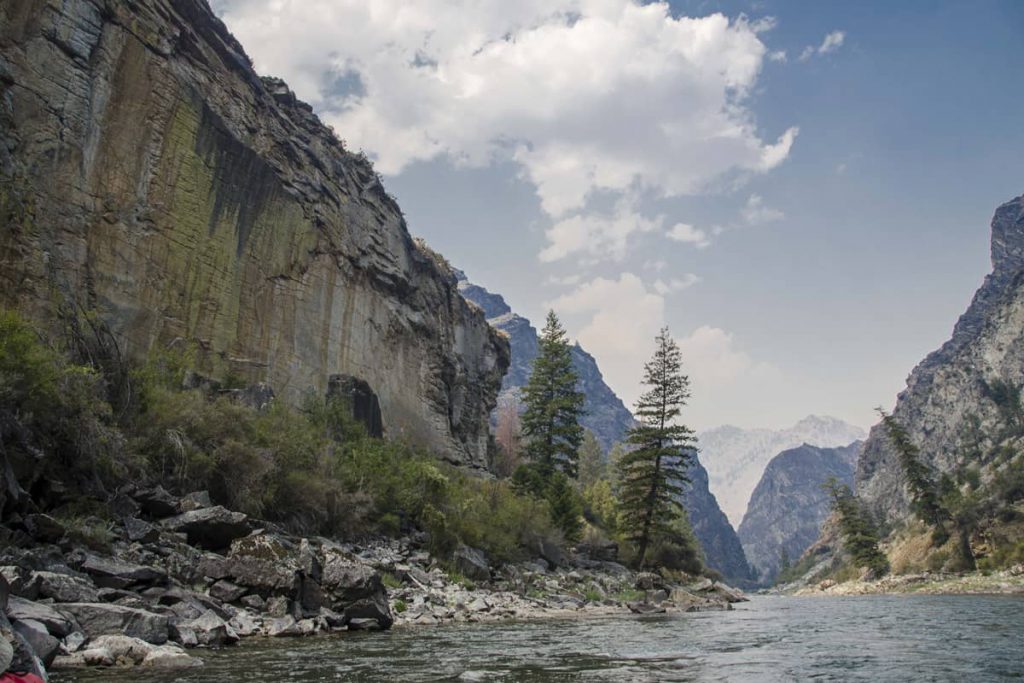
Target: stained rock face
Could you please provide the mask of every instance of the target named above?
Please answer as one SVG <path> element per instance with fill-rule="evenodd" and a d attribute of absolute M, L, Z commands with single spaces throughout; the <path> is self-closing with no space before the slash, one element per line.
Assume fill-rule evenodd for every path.
<path fill-rule="evenodd" d="M 817 538 L 830 512 L 831 501 L 822 486 L 831 476 L 848 485 L 852 485 L 856 460 L 863 443 L 855 442 L 849 446 L 837 448 L 823 448 L 807 445 L 784 451 L 771 460 L 753 493 L 738 534 L 749 562 L 757 569 L 759 583 L 770 586 L 780 570 L 783 554 L 794 564 Z"/>
<path fill-rule="evenodd" d="M 971 415 L 977 415 L 981 434 L 998 432 L 998 407 L 985 397 L 985 382 L 1000 380 L 1020 383 L 1024 378 L 1024 199 L 1023 195 L 999 207 L 992 220 L 991 256 L 992 270 L 955 326 L 951 339 L 924 359 L 911 373 L 906 388 L 899 396 L 893 414 L 908 430 L 926 462 L 940 471 L 952 470 L 965 445 L 963 439 Z M 865 444 L 856 472 L 856 493 L 879 514 L 890 521 L 910 515 L 906 483 L 896 456 L 881 426 L 874 426 Z"/>
<path fill-rule="evenodd" d="M 86 0 L 70 3 L 9 0 L 0 7 L 0 303 L 58 329 L 61 310 L 95 310 L 129 354 L 137 357 L 180 338 L 197 347 L 199 370 L 268 384 L 282 400 L 296 402 L 311 388 L 322 394 L 332 374 L 360 377 L 377 396 L 385 432 L 421 443 L 459 464 L 486 466 L 487 420 L 508 361 L 508 344 L 456 292 L 455 278 L 445 261 L 411 239 L 400 210 L 364 157 L 347 153 L 329 130 L 279 81 L 258 78 L 243 50 L 203 0 Z M 0 471 L 0 504 L 19 495 Z"/>

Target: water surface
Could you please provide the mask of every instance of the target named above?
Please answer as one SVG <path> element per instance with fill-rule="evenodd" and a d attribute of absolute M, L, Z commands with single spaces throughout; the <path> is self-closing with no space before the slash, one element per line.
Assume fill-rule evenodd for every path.
<path fill-rule="evenodd" d="M 347 633 L 303 639 L 251 640 L 221 652 L 195 651 L 207 665 L 187 672 L 93 671 L 56 677 L 57 682 L 94 681 L 157 683 L 279 683 L 283 681 L 537 681 L 949 681 L 1024 680 L 1024 598 L 973 596 L 861 596 L 806 598 L 757 597 L 732 612 L 406 628 L 386 633 Z"/>

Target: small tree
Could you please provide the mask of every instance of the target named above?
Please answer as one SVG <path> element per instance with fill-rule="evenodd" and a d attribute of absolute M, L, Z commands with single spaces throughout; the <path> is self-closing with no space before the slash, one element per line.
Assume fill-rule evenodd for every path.
<path fill-rule="evenodd" d="M 890 442 L 896 451 L 900 465 L 908 484 L 913 511 L 921 521 L 934 527 L 934 543 L 941 546 L 949 537 L 944 523 L 949 519 L 949 515 L 940 502 L 937 483 L 933 479 L 928 467 L 921 461 L 920 450 L 911 438 L 905 427 L 893 416 L 878 408 L 883 424 Z"/>
<path fill-rule="evenodd" d="M 572 478 L 577 475 L 577 451 L 583 441 L 583 430 L 578 421 L 583 411 L 584 395 L 577 390 L 578 377 L 572 365 L 570 348 L 565 331 L 554 312 L 550 311 L 539 342 L 539 352 L 533 363 L 530 379 L 523 390 L 523 398 L 526 408 L 522 418 L 522 431 L 527 438 L 526 454 L 546 477 L 557 468 Z"/>
<path fill-rule="evenodd" d="M 695 437 L 691 429 L 675 422 L 690 395 L 688 377 L 682 373 L 681 353 L 665 327 L 657 336 L 654 356 L 645 366 L 644 384 L 651 388 L 636 402 L 636 414 L 639 424 L 629 430 L 627 441 L 635 448 L 619 457 L 619 484 L 623 526 L 637 545 L 637 561 L 640 567 L 644 566 L 649 545 L 656 535 L 669 536 L 682 516 L 683 484 L 689 482 L 687 474 L 690 468 Z"/>
<path fill-rule="evenodd" d="M 606 477 L 605 476 L 607 467 L 603 450 L 593 433 L 589 430 L 585 430 L 582 444 L 578 452 L 579 473 L 578 480 L 583 489 Z"/>
<path fill-rule="evenodd" d="M 510 477 L 521 462 L 521 426 L 519 412 L 519 402 L 515 397 L 505 396 L 499 402 L 497 414 L 495 433 L 495 440 L 499 450 L 498 457 L 494 465 L 495 473 L 500 477 Z"/>
<path fill-rule="evenodd" d="M 837 515 L 841 534 L 844 546 L 857 566 L 866 567 L 876 576 L 880 576 L 888 572 L 889 567 L 887 559 L 878 546 L 879 540 L 876 528 L 869 516 L 847 485 L 841 483 L 834 477 L 830 477 L 822 486 L 830 494 L 832 512 Z"/>

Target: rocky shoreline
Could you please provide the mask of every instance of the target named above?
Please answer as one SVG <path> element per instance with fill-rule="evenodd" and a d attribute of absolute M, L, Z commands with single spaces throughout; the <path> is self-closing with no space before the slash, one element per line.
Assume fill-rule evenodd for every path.
<path fill-rule="evenodd" d="M 958 574 L 934 572 L 887 576 L 875 581 L 851 581 L 840 583 L 830 580 L 826 580 L 814 585 L 801 588 L 788 594 L 800 596 L 834 596 L 902 594 L 953 595 L 1024 595 L 1024 565 L 1017 565 L 1009 569 L 989 573 L 973 572 Z"/>
<path fill-rule="evenodd" d="M 212 504 L 204 491 L 177 498 L 159 488 L 122 490 L 109 502 L 117 521 L 86 520 L 104 536 L 91 539 L 61 520 L 40 513 L 6 519 L 0 529 L 0 634 L 15 643 L 15 670 L 36 671 L 96 666 L 200 667 L 202 648 L 227 647 L 246 637 L 299 637 L 343 630 L 378 630 L 455 623 L 730 609 L 746 597 L 728 586 L 700 577 L 676 586 L 654 573 L 635 573 L 607 556 L 611 549 L 580 548 L 570 554 L 542 543 L 534 561 L 493 567 L 482 551 L 462 546 L 444 563 L 427 552 L 425 535 L 351 543 L 292 535 L 273 525 Z"/>

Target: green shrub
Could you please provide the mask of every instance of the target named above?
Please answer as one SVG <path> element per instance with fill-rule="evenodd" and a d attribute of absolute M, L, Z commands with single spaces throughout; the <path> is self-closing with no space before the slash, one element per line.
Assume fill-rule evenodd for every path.
<path fill-rule="evenodd" d="M 399 599 L 394 602 L 393 607 L 394 611 L 399 614 L 404 613 L 407 609 L 407 603 L 403 600 Z"/>

